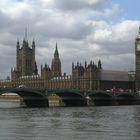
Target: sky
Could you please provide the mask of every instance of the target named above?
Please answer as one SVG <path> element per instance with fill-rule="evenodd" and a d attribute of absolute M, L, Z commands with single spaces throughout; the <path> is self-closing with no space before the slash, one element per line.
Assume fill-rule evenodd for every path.
<path fill-rule="evenodd" d="M 71 74 L 71 66 L 72 62 L 76 63 L 80 61 L 83 65 L 84 61 L 90 62 L 90 60 L 94 61 L 97 65 L 99 58 L 102 62 L 103 69 L 108 70 L 119 70 L 124 71 L 135 70 L 135 54 L 134 47 L 135 39 L 138 33 L 138 29 L 140 25 L 140 21 L 139 8 L 140 2 L 139 0 L 135 0 L 135 2 L 128 0 L 59 0 L 1 0 L 0 3 L 0 79 L 6 78 L 10 74 L 11 68 L 16 66 L 16 43 L 18 39 L 22 47 L 22 42 L 25 36 L 25 30 L 27 27 L 27 36 L 30 47 L 34 38 L 36 45 L 36 59 L 39 72 L 41 65 L 46 63 L 50 65 L 52 60 L 55 47 L 57 41 L 61 61 L 62 63 L 62 71 Z"/>

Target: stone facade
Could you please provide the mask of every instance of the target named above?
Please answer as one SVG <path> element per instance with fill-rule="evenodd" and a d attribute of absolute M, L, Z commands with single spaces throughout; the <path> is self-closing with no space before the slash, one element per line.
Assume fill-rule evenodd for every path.
<path fill-rule="evenodd" d="M 21 49 L 20 46 L 19 41 L 17 41 L 16 52 L 16 68 L 12 68 L 11 71 L 11 79 L 17 79 L 22 76 L 26 76 L 37 75 L 38 73 L 37 67 L 35 59 L 35 43 L 33 40 L 32 44 L 32 48 L 29 47 L 28 41 L 24 39 L 23 42 Z"/>
<path fill-rule="evenodd" d="M 17 42 L 16 51 L 16 68 L 12 68 L 11 71 L 11 78 L 6 80 L 0 80 L 0 87 L 26 87 L 44 89 L 44 88 L 49 89 L 77 89 L 85 91 L 92 90 L 108 90 L 113 88 L 114 87 L 118 88 L 135 90 L 140 90 L 140 30 L 139 28 L 139 33 L 137 37 L 136 38 L 135 44 L 136 64 L 136 75 L 135 77 L 135 72 L 127 72 L 106 70 L 102 69 L 102 65 L 100 60 L 99 60 L 97 65 L 92 61 L 89 62 L 91 63 L 84 62 L 86 63 L 82 64 L 78 62 L 76 64 L 72 63 L 72 74 L 68 75 L 65 73 L 62 75 L 61 61 L 59 57 L 59 53 L 57 44 L 56 42 L 56 47 L 54 53 L 53 60 L 52 58 L 51 68 L 49 65 L 45 64 L 46 65 L 41 65 L 41 70 L 40 74 L 38 74 L 38 70 L 35 58 L 35 41 L 32 42 L 32 47 L 30 47 L 28 42 L 25 38 L 21 46 L 18 40 Z M 136 88 L 135 85 L 135 80 L 136 82 Z"/>
<path fill-rule="evenodd" d="M 39 75 L 38 72 L 37 65 L 35 59 L 35 41 L 32 42 L 32 48 L 29 47 L 28 41 L 24 39 L 21 48 L 19 41 L 17 41 L 16 60 L 16 68 L 12 68 L 11 71 L 11 79 L 7 80 L 4 80 L 0 82 L 0 87 L 26 87 L 37 88 L 58 89 L 77 89 L 86 91 L 89 90 L 96 90 L 100 88 L 100 72 L 102 68 L 102 65 L 100 59 L 97 66 L 92 60 L 88 65 L 86 61 L 84 65 L 78 62 L 76 64 L 72 63 L 72 75 L 68 75 L 66 74 L 62 75 L 61 66 L 61 61 L 59 57 L 58 47 L 56 42 L 56 46 L 53 59 L 52 58 L 51 68 L 50 66 L 46 64 L 43 67 L 41 64 L 41 72 Z"/>

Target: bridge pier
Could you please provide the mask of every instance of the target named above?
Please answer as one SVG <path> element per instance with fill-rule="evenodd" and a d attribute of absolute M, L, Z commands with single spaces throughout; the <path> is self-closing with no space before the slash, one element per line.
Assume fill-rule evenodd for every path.
<path fill-rule="evenodd" d="M 92 92 L 88 94 L 88 96 L 91 100 L 95 106 L 108 106 L 115 105 L 116 104 L 114 98 L 113 94 L 111 93 L 109 93 L 109 94 L 103 91 L 94 91 L 96 92 Z"/>
<path fill-rule="evenodd" d="M 20 102 L 20 106 L 23 107 L 32 107 L 30 108 L 36 107 L 40 107 L 38 108 L 43 107 L 49 107 L 48 100 L 43 99 L 45 100 L 40 100 L 36 99 L 35 101 L 35 99 L 29 100 L 25 100 L 21 99 Z"/>
<path fill-rule="evenodd" d="M 52 95 L 55 97 L 58 97 L 59 101 L 61 101 L 60 106 L 71 107 L 75 107 L 86 106 L 86 101 L 84 96 L 83 93 L 79 92 L 81 91 L 75 90 L 61 89 L 63 90 L 58 90 L 50 92 L 49 91 L 48 97 Z"/>

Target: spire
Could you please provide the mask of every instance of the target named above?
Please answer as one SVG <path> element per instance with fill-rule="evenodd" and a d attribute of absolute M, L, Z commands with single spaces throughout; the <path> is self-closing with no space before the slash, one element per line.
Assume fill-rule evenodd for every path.
<path fill-rule="evenodd" d="M 24 48 L 29 47 L 28 40 L 27 42 L 24 38 L 23 43 L 23 47 L 26 47 Z"/>
<path fill-rule="evenodd" d="M 72 61 L 72 69 L 74 69 L 74 63 Z"/>
<path fill-rule="evenodd" d="M 29 46 L 27 38 L 27 28 L 25 28 L 25 36 L 23 40 L 23 46 L 24 48 L 29 47 Z"/>
<path fill-rule="evenodd" d="M 37 75 L 38 73 L 38 71 L 36 62 L 35 60 L 35 65 L 34 74 Z"/>
<path fill-rule="evenodd" d="M 17 45 L 16 45 L 18 49 L 20 48 L 19 41 L 18 39 L 17 41 Z"/>
<path fill-rule="evenodd" d="M 102 69 L 101 59 L 100 61 L 99 59 L 98 64 L 98 68 L 101 69 Z"/>
<path fill-rule="evenodd" d="M 24 38 L 26 42 L 27 40 L 27 26 L 25 29 L 25 38 Z"/>
<path fill-rule="evenodd" d="M 54 54 L 55 59 L 57 57 L 59 57 L 58 49 L 57 45 L 57 41 L 56 43 L 56 46 Z"/>
<path fill-rule="evenodd" d="M 85 69 L 87 66 L 87 62 L 85 60 Z"/>
<path fill-rule="evenodd" d="M 92 61 L 91 59 L 90 64 L 92 67 Z"/>
<path fill-rule="evenodd" d="M 42 64 L 41 63 L 41 72 L 43 68 Z"/>
<path fill-rule="evenodd" d="M 56 46 L 54 54 L 54 58 L 52 59 L 51 68 L 52 72 L 52 76 L 55 77 L 61 76 L 61 62 L 59 56 L 57 45 L 57 44 L 56 42 Z"/>
<path fill-rule="evenodd" d="M 57 41 L 56 43 L 56 51 L 57 49 Z"/>
<path fill-rule="evenodd" d="M 35 48 L 35 42 L 33 38 L 32 47 L 33 48 Z"/>

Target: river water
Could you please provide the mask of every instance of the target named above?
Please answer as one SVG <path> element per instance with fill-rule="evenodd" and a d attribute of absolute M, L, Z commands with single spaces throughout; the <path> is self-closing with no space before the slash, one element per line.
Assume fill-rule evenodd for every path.
<path fill-rule="evenodd" d="M 87 107 L 67 107 L 35 108 L 20 108 L 18 103 L 6 102 L 0 102 L 0 140 L 140 140 L 140 106 L 121 106 Z"/>

